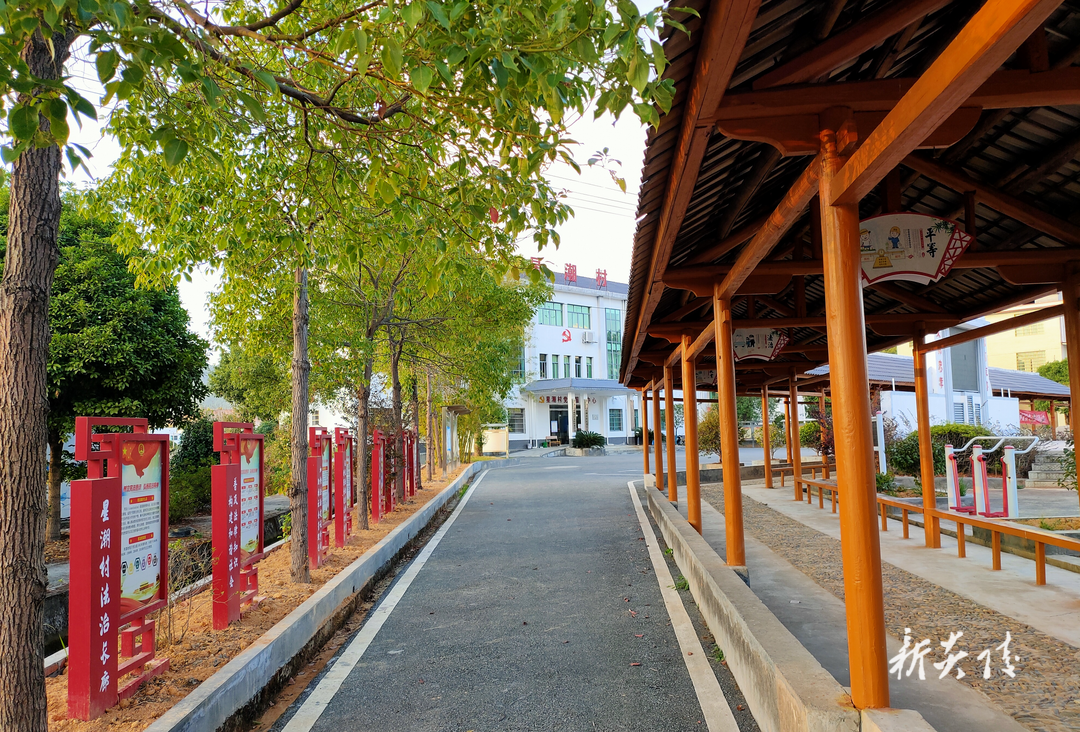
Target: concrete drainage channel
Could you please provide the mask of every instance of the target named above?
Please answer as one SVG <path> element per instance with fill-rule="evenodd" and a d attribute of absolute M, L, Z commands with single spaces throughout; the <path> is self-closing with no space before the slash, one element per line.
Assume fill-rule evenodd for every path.
<path fill-rule="evenodd" d="M 147 732 L 176 732 L 248 729 L 251 721 L 274 704 L 278 695 L 296 674 L 321 653 L 323 648 L 348 621 L 381 589 L 380 582 L 398 566 L 402 566 L 450 514 L 465 486 L 482 470 L 512 467 L 521 463 L 517 458 L 472 464 L 450 485 L 407 521 L 396 528 L 374 547 L 325 584 L 302 604 L 147 728 Z"/>

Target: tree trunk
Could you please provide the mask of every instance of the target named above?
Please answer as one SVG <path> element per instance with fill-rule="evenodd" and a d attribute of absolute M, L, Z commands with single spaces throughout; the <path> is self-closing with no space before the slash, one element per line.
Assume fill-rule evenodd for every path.
<path fill-rule="evenodd" d="M 426 375 L 427 399 L 427 432 L 425 444 L 426 451 L 427 475 L 429 482 L 433 482 L 433 468 L 435 456 L 435 446 L 434 421 L 433 410 L 434 404 L 433 399 L 431 374 L 429 370 Z"/>
<path fill-rule="evenodd" d="M 358 524 L 360 529 L 365 530 L 370 528 L 369 519 L 371 482 L 368 473 L 368 466 L 370 462 L 370 448 L 368 442 L 368 435 L 370 427 L 370 404 L 371 380 L 373 372 L 373 357 L 365 358 L 363 381 L 357 391 L 358 405 L 357 423 L 358 427 L 358 466 L 357 473 L 360 484 L 360 504 L 358 508 Z"/>
<path fill-rule="evenodd" d="M 63 435 L 56 431 L 50 429 L 48 435 L 49 457 L 49 472 L 48 476 L 49 490 L 49 508 L 47 534 L 47 541 L 55 541 L 61 539 L 61 506 L 62 466 Z"/>
<path fill-rule="evenodd" d="M 399 503 L 404 502 L 404 495 L 403 430 L 401 385 L 399 375 L 399 364 L 401 353 L 401 345 L 391 340 L 392 409 L 392 421 L 394 433 L 394 473 L 393 477 L 395 496 Z"/>
<path fill-rule="evenodd" d="M 47 510 L 46 495 L 41 481 L 47 441 L 47 360 L 49 337 L 49 295 L 58 258 L 57 239 L 61 206 L 58 181 L 61 165 L 61 150 L 55 145 L 39 149 L 32 145 L 15 160 L 11 173 L 6 261 L 0 287 L 0 608 L 0 634 L 5 648 L 0 657 L 0 729 L 45 732 L 48 726 L 44 671 L 43 605 L 47 582 L 44 555 Z M 31 73 L 41 78 L 59 79 L 74 33 L 52 35 L 53 54 L 39 31 L 35 31 L 21 54 Z M 47 131 L 49 122 L 39 117 L 39 124 Z"/>
<path fill-rule="evenodd" d="M 308 495 L 307 472 L 308 444 L 309 383 L 308 336 L 309 323 L 308 304 L 308 272 L 304 267 L 298 266 L 295 273 L 296 287 L 294 295 L 293 324 L 291 451 L 291 482 L 289 491 L 292 527 L 291 542 L 291 579 L 296 582 L 310 583 L 308 542 L 314 538 L 307 535 L 307 507 Z"/>
<path fill-rule="evenodd" d="M 447 476 L 447 442 L 446 438 L 447 432 L 447 416 L 444 408 L 441 415 L 439 437 L 440 452 L 439 457 L 439 465 L 441 473 L 441 479 L 446 482 Z"/>

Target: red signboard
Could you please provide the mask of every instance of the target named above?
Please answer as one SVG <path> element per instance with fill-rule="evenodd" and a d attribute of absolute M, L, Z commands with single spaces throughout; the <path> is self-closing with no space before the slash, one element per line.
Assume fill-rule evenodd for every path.
<path fill-rule="evenodd" d="M 1020 424 L 1042 425 L 1049 426 L 1050 421 L 1048 412 L 1042 411 L 1038 411 L 1020 410 Z"/>
<path fill-rule="evenodd" d="M 386 436 L 377 428 L 373 432 L 373 441 L 371 453 L 371 517 L 372 523 L 378 523 L 384 511 L 385 453 Z"/>
<path fill-rule="evenodd" d="M 87 479 L 72 482 L 72 511 L 70 551 L 68 713 L 73 718 L 91 720 L 121 699 L 131 696 L 141 684 L 170 667 L 168 659 L 155 658 L 155 622 L 146 617 L 166 604 L 168 593 L 168 474 L 169 442 L 167 434 L 149 434 L 146 419 L 76 418 L 75 458 L 87 462 Z M 93 434 L 96 426 L 133 428 L 131 433 Z M 129 673 L 135 676 L 120 683 Z"/>
<path fill-rule="evenodd" d="M 319 567 L 329 551 L 329 527 L 331 520 L 331 474 L 332 434 L 324 427 L 309 427 L 310 456 L 308 461 L 308 545 L 310 564 L 313 569 Z"/>
<path fill-rule="evenodd" d="M 343 547 L 353 528 L 352 509 L 356 502 L 354 453 L 355 438 L 350 429 L 338 427 L 334 432 L 334 441 L 335 447 L 334 462 L 335 480 L 334 484 L 335 510 L 335 547 Z"/>
<path fill-rule="evenodd" d="M 214 422 L 214 449 L 220 453 L 220 464 L 212 467 L 213 610 L 214 628 L 219 630 L 240 619 L 244 607 L 259 604 L 257 562 L 263 557 L 263 435 L 253 434 L 253 424 Z M 239 432 L 225 432 L 234 429 Z"/>

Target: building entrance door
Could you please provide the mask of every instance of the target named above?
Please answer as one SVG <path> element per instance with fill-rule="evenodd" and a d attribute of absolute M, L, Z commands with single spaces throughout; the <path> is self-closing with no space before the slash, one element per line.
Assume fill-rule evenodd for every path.
<path fill-rule="evenodd" d="M 562 444 L 567 444 L 569 440 L 569 415 L 567 405 L 551 405 L 549 408 L 549 425 L 550 435 L 559 439 Z"/>

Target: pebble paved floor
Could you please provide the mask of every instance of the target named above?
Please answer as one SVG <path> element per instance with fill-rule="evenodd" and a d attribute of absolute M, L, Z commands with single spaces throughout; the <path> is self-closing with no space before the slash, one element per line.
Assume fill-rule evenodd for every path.
<path fill-rule="evenodd" d="M 1080 731 L 1080 649 L 1048 636 L 1024 624 L 887 563 L 883 565 L 883 583 L 887 631 L 901 638 L 908 627 L 917 641 L 929 637 L 934 645 L 949 637 L 951 631 L 963 630 L 966 649 L 997 648 L 1008 630 L 1012 635 L 1011 653 L 1022 658 L 1016 665 L 1015 680 L 996 674 L 985 681 L 977 670 L 982 664 L 973 656 L 965 660 L 967 675 L 961 680 L 983 693 L 1025 727 L 1042 732 Z M 823 587 L 842 600 L 844 595 L 840 542 L 744 496 L 745 530 Z M 702 485 L 702 497 L 723 513 L 723 496 L 720 484 Z M 994 668 L 1000 667 L 1000 652 L 994 651 Z M 1078 622 L 1076 617 L 1068 617 L 1062 622 Z M 927 672 L 936 672 L 928 664 Z"/>

